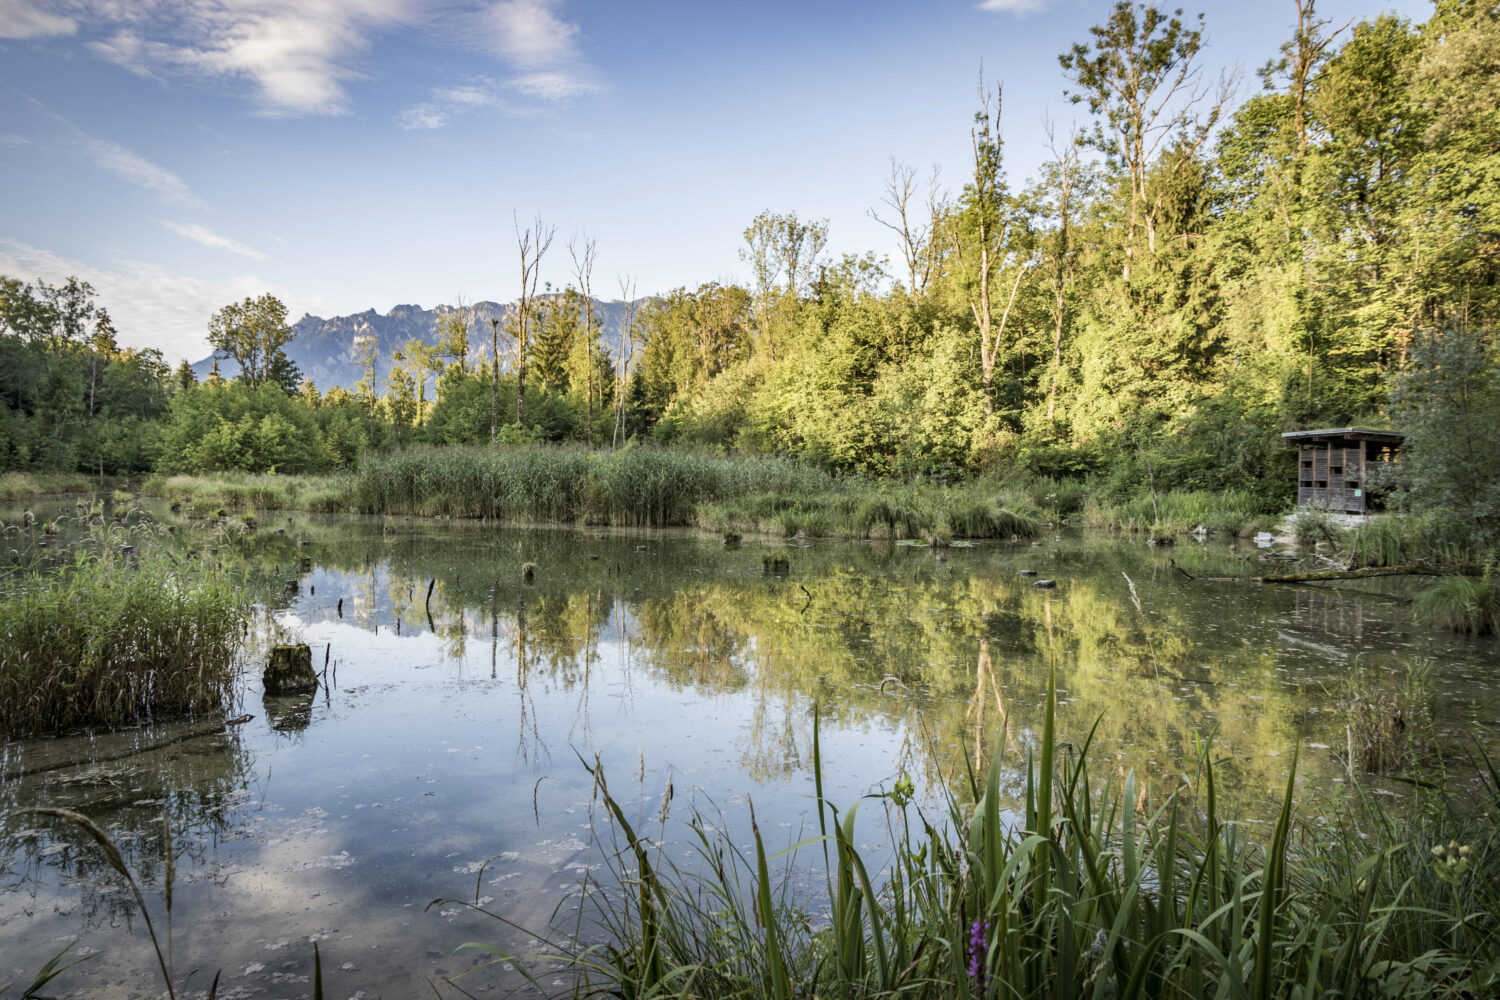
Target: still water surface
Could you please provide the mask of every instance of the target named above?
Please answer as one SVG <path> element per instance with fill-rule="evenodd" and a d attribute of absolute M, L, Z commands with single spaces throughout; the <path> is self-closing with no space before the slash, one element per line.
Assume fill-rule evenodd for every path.
<path fill-rule="evenodd" d="M 119 733 L 10 743 L 3 747 L 0 809 L 55 804 L 83 811 L 110 831 L 138 876 L 162 932 L 162 813 L 169 815 L 178 859 L 171 928 L 179 980 L 202 992 L 221 969 L 220 997 L 307 997 L 317 942 L 330 998 L 427 996 L 450 975 L 475 994 L 515 986 L 515 975 L 458 946 L 472 940 L 525 951 L 529 938 L 439 897 L 465 897 L 540 929 L 581 873 L 602 862 L 589 830 L 598 808 L 581 759 L 602 761 L 613 791 L 673 848 L 687 845 L 679 826 L 654 827 L 670 781 L 674 820 L 696 806 L 741 835 L 751 800 L 772 848 L 796 842 L 816 828 L 810 765 L 816 705 L 829 798 L 846 805 L 909 772 L 926 795 L 1004 745 L 1011 791 L 1019 791 L 1018 762 L 1034 743 L 1049 667 L 1056 665 L 1063 734 L 1080 739 L 1101 715 L 1094 758 L 1110 773 L 1131 769 L 1167 791 L 1190 769 L 1195 735 L 1216 731 L 1224 782 L 1251 823 L 1282 784 L 1296 748 L 1302 785 L 1328 790 L 1344 775 L 1341 701 L 1352 683 L 1395 689 L 1413 657 L 1430 660 L 1444 738 L 1496 745 L 1500 715 L 1489 701 L 1497 646 L 1411 626 L 1405 594 L 1189 581 L 1169 560 L 1203 576 L 1255 571 L 1257 549 L 1193 543 L 1165 553 L 1128 540 L 1060 538 L 939 550 L 889 543 L 748 541 L 738 549 L 696 533 L 517 528 L 449 521 L 272 516 L 252 532 L 184 528 L 177 538 L 236 569 L 259 608 L 249 639 L 241 725 L 198 720 Z M 69 940 L 91 959 L 52 985 L 64 996 L 152 997 L 162 989 L 146 933 L 124 891 L 77 835 L 23 816 L 0 818 L 0 980 L 30 974 Z M 311 699 L 264 699 L 256 667 L 270 641 L 307 641 L 330 682 Z M 885 843 L 879 810 L 866 806 L 865 847 L 877 856 Z M 789 575 L 767 575 L 761 561 L 772 553 L 789 559 Z M 1056 580 L 1056 589 L 1037 589 L 1023 571 Z M 522 563 L 537 564 L 535 584 L 522 583 Z"/>

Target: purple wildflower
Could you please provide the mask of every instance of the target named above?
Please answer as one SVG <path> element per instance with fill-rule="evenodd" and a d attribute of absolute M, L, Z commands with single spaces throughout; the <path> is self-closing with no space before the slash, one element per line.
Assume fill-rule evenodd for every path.
<path fill-rule="evenodd" d="M 973 983 L 975 994 L 981 996 L 985 993 L 986 979 L 985 975 L 986 967 L 987 939 L 990 926 L 987 920 L 979 919 L 972 924 L 968 950 L 969 958 L 968 973 Z"/>

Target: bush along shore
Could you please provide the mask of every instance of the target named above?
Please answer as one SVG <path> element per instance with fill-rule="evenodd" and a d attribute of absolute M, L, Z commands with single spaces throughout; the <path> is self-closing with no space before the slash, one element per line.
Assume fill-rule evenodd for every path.
<path fill-rule="evenodd" d="M 609 829 L 596 834 L 606 871 L 581 883 L 582 914 L 572 937 L 542 934 L 546 954 L 515 956 L 473 943 L 524 970 L 560 960 L 572 968 L 574 996 L 734 998 L 1134 998 L 1489 997 L 1500 987 L 1500 785 L 1488 760 L 1462 800 L 1423 782 L 1400 808 L 1356 790 L 1318 805 L 1326 813 L 1304 824 L 1294 808 L 1296 758 L 1273 824 L 1231 821 L 1216 796 L 1213 741 L 1204 740 L 1182 786 L 1155 797 L 1131 774 L 1099 781 L 1088 765 L 1089 738 L 1075 746 L 1054 733 L 1055 686 L 1049 683 L 1043 732 L 1022 763 L 1024 800 L 1005 798 L 1001 757 L 946 799 L 946 815 L 935 818 L 913 803 L 913 784 L 903 776 L 888 793 L 867 797 L 886 807 L 894 851 L 879 871 L 857 845 L 854 805 L 843 813 L 823 797 L 823 758 L 814 738 L 819 829 L 773 864 L 752 809 L 748 838 L 697 812 L 686 823 L 696 856 L 679 864 L 660 847 L 672 838 L 665 803 L 657 832 L 632 825 L 597 761 L 589 766 Z M 811 900 L 792 895 L 787 875 L 810 855 L 821 862 L 824 890 Z"/>
<path fill-rule="evenodd" d="M 126 528 L 115 524 L 96 527 L 70 550 L 51 557 L 51 563 L 0 577 L 0 734 L 24 735 L 130 724 L 156 717 L 224 710 L 233 699 L 236 656 L 248 611 L 243 597 L 223 574 L 195 560 L 168 553 L 158 527 L 148 524 Z"/>

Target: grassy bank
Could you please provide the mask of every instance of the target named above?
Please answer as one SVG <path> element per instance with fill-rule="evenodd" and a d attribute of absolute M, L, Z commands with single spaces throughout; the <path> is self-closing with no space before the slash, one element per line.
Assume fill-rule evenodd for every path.
<path fill-rule="evenodd" d="M 192 516 L 207 517 L 225 511 L 260 510 L 297 510 L 321 512 L 336 512 L 349 509 L 346 477 L 340 474 L 323 476 L 303 475 L 275 475 L 242 473 L 232 474 L 151 476 L 142 483 L 142 495 L 163 498 Z"/>
<path fill-rule="evenodd" d="M 15 502 L 31 500 L 44 495 L 69 494 L 96 491 L 100 488 L 100 480 L 86 475 L 73 473 L 6 472 L 0 474 L 0 502 Z"/>
<path fill-rule="evenodd" d="M 1088 767 L 1089 742 L 1065 743 L 1053 731 L 1055 692 L 1049 684 L 1043 732 L 1023 763 L 1022 802 L 1013 804 L 997 757 L 986 774 L 970 774 L 963 795 L 949 794 L 944 816 L 929 816 L 911 802 L 912 787 L 903 779 L 865 808 L 886 807 L 894 848 L 888 867 L 877 871 L 858 845 L 854 807 L 842 813 L 822 796 L 822 757 L 814 741 L 819 810 L 817 833 L 795 849 L 822 868 L 824 891 L 794 899 L 783 873 L 775 877 L 760 829 L 724 831 L 718 817 L 693 816 L 686 826 L 697 855 L 680 867 L 659 847 L 674 831 L 636 829 L 598 767 L 591 768 L 610 826 L 601 854 L 612 870 L 581 885 L 585 917 L 576 940 L 550 942 L 577 977 L 576 995 L 730 998 L 1219 997 L 1239 998 L 1491 996 L 1500 980 L 1499 784 L 1487 765 L 1464 800 L 1422 791 L 1404 808 L 1354 792 L 1303 825 L 1294 811 L 1295 758 L 1278 815 L 1267 825 L 1234 822 L 1216 798 L 1214 750 L 1206 740 L 1180 787 L 1150 791 L 1131 774 L 1100 779 Z"/>
<path fill-rule="evenodd" d="M 179 562 L 165 551 L 149 527 L 128 531 L 99 531 L 81 543 L 59 567 L 37 567 L 0 579 L 0 732 L 9 735 L 48 733 L 75 728 L 123 725 L 153 717 L 222 709 L 232 696 L 233 664 L 246 609 L 228 580 L 202 565 Z"/>

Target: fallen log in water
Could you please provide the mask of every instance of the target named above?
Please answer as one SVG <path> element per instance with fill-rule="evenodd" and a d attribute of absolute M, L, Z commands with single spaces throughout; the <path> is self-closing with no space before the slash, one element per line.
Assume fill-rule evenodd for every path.
<path fill-rule="evenodd" d="M 1232 577 L 1195 576 L 1176 564 L 1174 560 L 1169 560 L 1170 566 L 1189 579 L 1208 582 L 1243 582 L 1296 584 L 1382 577 L 1414 575 L 1429 576 L 1482 575 L 1482 567 L 1471 564 L 1439 565 L 1413 564 L 1340 570 L 1333 570 Z"/>

